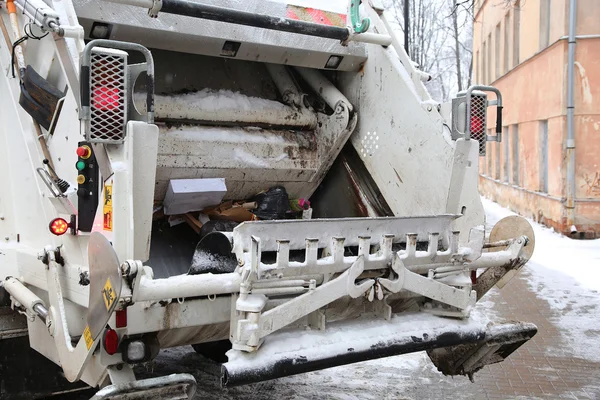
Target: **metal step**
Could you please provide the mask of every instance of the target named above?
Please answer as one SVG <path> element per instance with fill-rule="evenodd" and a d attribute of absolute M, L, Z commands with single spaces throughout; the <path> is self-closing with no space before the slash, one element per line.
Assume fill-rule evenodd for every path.
<path fill-rule="evenodd" d="M 194 395 L 196 391 L 196 380 L 191 374 L 173 374 L 172 375 L 112 385 L 106 387 L 97 392 L 90 400 L 140 400 L 151 399 L 178 400 L 191 399 Z"/>
<path fill-rule="evenodd" d="M 348 321 L 332 324 L 324 331 L 297 331 L 279 332 L 268 336 L 259 350 L 253 353 L 231 350 L 227 353 L 229 361 L 222 366 L 221 382 L 224 387 L 241 385 L 293 375 L 368 360 L 427 350 L 463 345 L 474 345 L 469 350 L 486 348 L 493 352 L 475 361 L 472 357 L 478 352 L 469 352 L 471 357 L 454 360 L 467 353 L 450 351 L 445 356 L 440 353 L 436 364 L 440 365 L 440 360 L 445 357 L 447 364 L 452 364 L 454 369 L 446 368 L 443 373 L 455 375 L 471 372 L 468 368 L 477 367 L 503 359 L 536 334 L 538 328 L 531 323 L 513 322 L 488 325 L 488 321 L 478 320 L 460 320 L 438 317 L 423 313 L 412 313 L 394 317 L 389 321 Z M 466 369 L 456 368 L 455 361 L 460 361 Z"/>

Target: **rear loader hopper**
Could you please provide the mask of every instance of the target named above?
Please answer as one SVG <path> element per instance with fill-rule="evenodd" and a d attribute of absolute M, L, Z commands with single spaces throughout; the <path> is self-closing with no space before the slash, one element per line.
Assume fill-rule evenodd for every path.
<path fill-rule="evenodd" d="M 195 377 L 185 373 L 137 380 L 134 367 L 151 363 L 161 349 L 187 345 L 222 364 L 221 385 L 241 385 L 378 358 L 424 350 L 442 374 L 470 376 L 488 364 L 501 362 L 536 333 L 537 327 L 530 323 L 492 320 L 476 304 L 494 285 L 504 286 L 533 255 L 534 234 L 526 220 L 514 216 L 499 222 L 486 239 L 483 208 L 477 189 L 479 160 L 487 141 L 501 141 L 502 96 L 494 87 L 473 86 L 445 105 L 433 101 L 422 83 L 430 77 L 415 67 L 401 47 L 384 10 L 359 0 L 324 5 L 322 10 L 280 0 L 205 3 L 185 0 L 11 0 L 0 11 L 0 65 L 20 73 L 0 75 L 0 184 L 7 189 L 0 194 L 0 396 L 59 394 L 89 386 L 99 388 L 93 399 L 192 398 L 197 391 Z M 494 108 L 496 136 L 487 136 L 487 108 Z M 35 369 L 56 370 L 56 377 L 35 377 Z"/>

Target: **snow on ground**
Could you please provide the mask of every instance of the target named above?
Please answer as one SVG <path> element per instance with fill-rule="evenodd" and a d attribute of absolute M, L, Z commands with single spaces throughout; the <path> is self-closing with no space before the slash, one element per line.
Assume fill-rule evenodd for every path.
<path fill-rule="evenodd" d="M 600 239 L 592 240 L 577 240 L 569 238 L 557 233 L 552 229 L 548 228 L 529 220 L 534 229 L 536 240 L 534 254 L 528 265 L 542 274 L 551 277 L 557 275 L 545 270 L 551 270 L 571 277 L 584 287 L 593 290 L 600 291 Z M 487 199 L 482 198 L 486 214 L 486 223 L 491 226 L 506 216 L 517 214 Z"/>
<path fill-rule="evenodd" d="M 557 316 L 549 319 L 560 328 L 563 340 L 569 344 L 578 357 L 592 361 L 600 362 L 600 351 L 589 351 L 600 347 L 600 240 L 574 240 L 530 220 L 536 236 L 534 254 L 521 273 L 525 277 L 532 291 L 547 301 L 550 307 L 557 311 Z M 486 225 L 492 225 L 501 219 L 514 213 L 489 200 L 482 198 L 486 212 Z M 560 353 L 561 348 L 548 349 L 549 352 Z"/>

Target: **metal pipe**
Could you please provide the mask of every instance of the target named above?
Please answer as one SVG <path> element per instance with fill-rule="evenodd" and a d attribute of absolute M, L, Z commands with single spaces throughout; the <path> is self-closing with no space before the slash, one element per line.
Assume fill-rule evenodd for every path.
<path fill-rule="evenodd" d="M 254 107 L 248 108 L 241 106 L 234 108 L 219 108 L 215 106 L 208 106 L 204 103 L 193 102 L 193 95 L 170 96 L 166 95 L 156 95 L 154 99 L 155 109 L 155 116 L 156 120 L 180 122 L 181 120 L 214 123 L 223 123 L 227 124 L 274 127 L 291 127 L 303 129 L 314 129 L 317 125 L 317 114 L 305 107 L 292 107 L 274 101 L 272 106 Z M 144 94 L 136 94 L 132 97 L 137 109 L 143 114 L 146 110 Z M 252 104 L 254 98 L 248 97 L 247 100 Z M 214 99 L 219 100 L 218 94 L 214 94 Z M 190 101 L 186 101 L 189 97 Z"/>
<path fill-rule="evenodd" d="M 17 279 L 9 276 L 2 284 L 5 290 L 9 293 L 12 298 L 28 311 L 39 316 L 41 320 L 45 323 L 46 319 L 48 315 L 48 311 L 43 301 L 22 283 Z"/>
<path fill-rule="evenodd" d="M 386 47 L 390 46 L 392 44 L 392 40 L 391 36 L 387 35 L 368 32 L 364 32 L 366 33 L 356 34 L 352 35 L 349 39 L 351 41 L 380 45 Z"/>
<path fill-rule="evenodd" d="M 40 303 L 34 305 L 33 310 L 44 323 L 45 325 L 48 315 L 48 310 Z"/>
<path fill-rule="evenodd" d="M 163 279 L 152 279 L 146 276 L 141 277 L 139 286 L 133 290 L 134 292 L 133 296 L 136 301 L 158 301 L 166 299 L 185 298 L 209 296 L 239 292 L 242 279 L 240 273 L 235 273 L 216 274 L 184 275 Z"/>
<path fill-rule="evenodd" d="M 308 22 L 267 15 L 208 5 L 186 0 L 163 0 L 160 11 L 166 13 L 192 17 L 249 26 L 260 28 L 282 31 L 345 41 L 349 38 L 349 32 L 347 28 L 317 24 Z"/>
<path fill-rule="evenodd" d="M 596 39 L 600 38 L 600 34 L 587 34 L 585 35 L 577 35 L 576 34 L 575 39 Z M 569 36 L 567 35 L 559 37 L 559 40 L 564 40 L 569 39 Z"/>
<path fill-rule="evenodd" d="M 271 279 L 267 280 L 263 280 L 257 281 L 252 283 L 252 288 L 255 289 L 273 288 L 290 287 L 301 287 L 308 284 L 308 282 L 304 280 L 300 279 L 290 280 Z"/>
<path fill-rule="evenodd" d="M 303 293 L 308 291 L 308 288 L 300 287 L 278 287 L 276 288 L 264 288 L 252 289 L 252 294 L 260 294 L 277 296 L 278 295 L 287 295 L 298 294 Z"/>
<path fill-rule="evenodd" d="M 510 245 L 514 242 L 514 239 L 506 239 L 508 240 L 503 240 L 495 242 L 488 243 L 484 243 L 483 248 L 485 249 L 489 248 L 502 247 L 506 247 Z"/>
<path fill-rule="evenodd" d="M 292 78 L 284 65 L 278 64 L 266 63 L 265 65 L 285 104 L 300 106 L 301 104 L 301 95 Z"/>
<path fill-rule="evenodd" d="M 14 0 L 7 0 L 6 3 L 7 10 L 9 14 L 9 18 L 15 39 L 15 42 L 21 38 Z M 20 75 L 24 73 L 26 67 L 23 50 L 23 45 L 19 43 L 14 49 L 15 58 L 16 60 Z"/>
<path fill-rule="evenodd" d="M 407 319 L 395 318 L 385 324 L 370 328 L 360 325 L 355 325 L 351 322 L 345 325 L 345 332 L 341 332 L 334 327 L 328 327 L 327 332 L 309 331 L 303 334 L 303 345 L 301 349 L 293 343 L 281 347 L 282 339 L 275 334 L 269 337 L 271 346 L 267 340 L 258 352 L 246 354 L 240 351 L 235 351 L 235 356 L 221 366 L 221 383 L 223 387 L 237 386 L 272 379 L 379 358 L 439 348 L 476 343 L 483 344 L 491 340 L 495 344 L 505 344 L 525 341 L 534 336 L 538 328 L 532 324 L 516 322 L 486 326 L 482 324 L 472 324 L 468 326 L 450 319 L 444 320 L 445 325 L 420 330 L 418 341 L 413 334 L 417 331 L 413 323 L 409 329 L 401 324 Z M 331 342 L 332 329 L 337 340 Z M 353 335 L 344 335 L 348 332 L 353 332 Z M 364 331 L 371 335 L 366 338 Z"/>
<path fill-rule="evenodd" d="M 569 227 L 574 225 L 575 203 L 574 201 L 576 192 L 575 173 L 575 144 L 574 121 L 574 78 L 576 34 L 576 22 L 577 0 L 570 0 L 569 23 L 568 54 L 567 77 L 567 138 L 566 147 L 567 169 L 566 199 L 567 225 Z"/>
<path fill-rule="evenodd" d="M 500 265 L 504 265 L 510 263 L 515 257 L 514 253 L 509 250 L 502 250 L 502 251 L 482 253 L 478 259 L 467 265 L 468 270 L 486 269 Z"/>
<path fill-rule="evenodd" d="M 485 269 L 499 265 L 503 265 L 510 262 L 514 256 L 509 250 L 501 250 L 503 251 L 484 253 L 476 260 L 464 266 L 456 267 L 457 268 L 470 270 Z M 427 274 L 431 270 L 442 272 L 447 272 L 451 269 L 446 270 L 445 268 L 454 268 L 453 266 L 445 267 L 440 267 L 439 264 L 423 264 L 421 265 L 407 265 L 406 268 L 413 273 L 422 274 Z"/>
<path fill-rule="evenodd" d="M 336 109 L 338 102 L 342 101 L 347 104 L 350 111 L 352 111 L 353 107 L 347 98 L 326 78 L 318 70 L 300 67 L 295 67 L 302 77 L 317 94 L 334 110 Z"/>

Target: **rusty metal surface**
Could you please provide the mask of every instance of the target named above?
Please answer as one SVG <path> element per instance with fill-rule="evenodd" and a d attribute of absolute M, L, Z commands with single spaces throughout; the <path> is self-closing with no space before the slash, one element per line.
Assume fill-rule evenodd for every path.
<path fill-rule="evenodd" d="M 504 218 L 494 225 L 490 233 L 489 240 L 490 243 L 513 239 L 520 236 L 525 235 L 529 240 L 527 244 L 523 249 L 520 256 L 527 259 L 530 259 L 535 248 L 535 234 L 531 225 L 527 220 L 520 216 L 512 215 Z M 488 252 L 493 252 L 502 251 L 501 247 L 487 249 Z"/>

